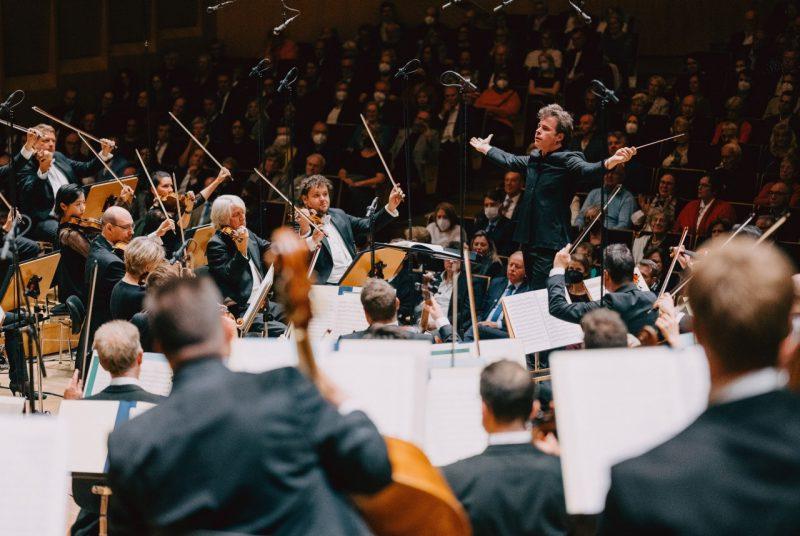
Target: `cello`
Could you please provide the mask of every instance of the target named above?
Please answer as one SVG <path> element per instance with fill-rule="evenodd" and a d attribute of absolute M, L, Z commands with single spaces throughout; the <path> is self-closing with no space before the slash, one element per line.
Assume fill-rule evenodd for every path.
<path fill-rule="evenodd" d="M 413 535 L 464 536 L 471 534 L 471 528 L 466 513 L 441 474 L 429 461 L 423 452 L 413 444 L 396 438 L 384 437 L 392 469 L 392 483 L 376 494 L 354 496 L 353 501 L 371 530 L 379 536 L 409 536 Z M 293 324 L 300 370 L 323 391 L 325 387 L 320 378 L 307 331 L 312 314 L 309 293 L 312 286 L 308 276 L 308 247 L 290 228 L 276 229 L 272 236 L 270 254 L 276 277 L 276 289 L 288 317 Z"/>

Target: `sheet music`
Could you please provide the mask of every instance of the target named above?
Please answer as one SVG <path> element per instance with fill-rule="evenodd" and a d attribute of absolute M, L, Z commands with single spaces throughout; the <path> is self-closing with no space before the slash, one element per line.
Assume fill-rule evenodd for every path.
<path fill-rule="evenodd" d="M 0 481 L 0 533 L 17 536 L 63 536 L 66 524 L 66 510 L 65 491 L 68 487 L 67 454 L 67 442 L 62 423 L 58 419 L 44 417 L 26 418 L 1 416 L 0 427 L 4 436 L 4 456 L 3 477 Z"/>
<path fill-rule="evenodd" d="M 528 354 L 581 342 L 584 337 L 580 325 L 566 322 L 553 317 L 549 314 L 547 289 L 542 289 L 535 291 L 521 293 L 502 298 L 505 312 L 505 319 L 512 327 L 515 338 L 523 340 L 524 353 Z"/>
<path fill-rule="evenodd" d="M 344 287 L 328 285 L 313 285 L 310 294 L 313 316 L 308 329 L 310 338 L 316 340 L 323 338 L 329 330 L 332 337 L 336 339 L 342 335 L 366 329 L 368 326 L 360 299 L 361 287 Z"/>
<path fill-rule="evenodd" d="M 427 390 L 427 401 L 425 451 L 433 465 L 442 466 L 479 453 L 486 448 L 488 437 L 481 423 L 481 400 L 479 392 L 479 383 L 482 366 L 473 366 L 460 368 L 431 370 Z"/>
<path fill-rule="evenodd" d="M 151 393 L 166 396 L 171 392 L 172 382 L 172 370 L 165 356 L 159 353 L 146 352 L 143 356 L 139 379 L 142 388 Z M 86 397 L 95 395 L 111 384 L 111 374 L 99 365 L 99 359 L 95 351 L 92 357 L 84 395 Z"/>
<path fill-rule="evenodd" d="M 600 300 L 601 275 L 593 278 L 588 279 L 583 282 L 589 295 L 590 300 L 595 301 Z M 637 265 L 634 269 L 634 282 L 639 289 L 640 290 L 646 292 L 650 291 Z M 608 293 L 607 289 L 603 286 L 603 295 Z"/>
<path fill-rule="evenodd" d="M 229 369 L 240 372 L 259 373 L 289 366 L 297 366 L 298 360 L 296 345 L 294 341 L 283 338 L 253 338 L 234 338 L 231 350 L 231 354 L 226 363 Z M 328 339 L 312 342 L 312 350 L 317 359 L 333 351 L 333 341 Z"/>
<path fill-rule="evenodd" d="M 710 383 L 707 362 L 702 352 L 695 347 L 678 352 L 667 348 L 648 348 L 558 352 L 550 356 L 557 423 L 561 448 L 561 460 L 567 509 L 570 514 L 595 514 L 602 511 L 610 482 L 610 468 L 616 463 L 641 454 L 674 436 L 694 420 L 706 407 Z"/>
<path fill-rule="evenodd" d="M 26 399 L 22 397 L 14 397 L 4 396 L 0 398 L 0 416 L 21 416 L 26 402 Z"/>
<path fill-rule="evenodd" d="M 455 359 L 452 359 L 452 351 L 453 345 L 449 343 L 436 344 L 431 346 L 431 357 L 429 361 L 429 368 L 443 368 L 471 366 L 478 364 L 485 366 L 501 359 L 506 359 L 516 362 L 525 367 L 526 363 L 523 340 L 509 338 L 505 339 L 480 340 L 480 359 L 477 355 L 476 343 L 455 343 Z"/>

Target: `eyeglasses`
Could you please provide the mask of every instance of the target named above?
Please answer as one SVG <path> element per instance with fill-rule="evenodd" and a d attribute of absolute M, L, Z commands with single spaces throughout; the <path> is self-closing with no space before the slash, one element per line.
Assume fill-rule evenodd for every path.
<path fill-rule="evenodd" d="M 109 222 L 111 225 L 119 228 L 125 230 L 133 230 L 135 224 L 131 223 L 124 226 L 116 224 L 112 222 Z"/>

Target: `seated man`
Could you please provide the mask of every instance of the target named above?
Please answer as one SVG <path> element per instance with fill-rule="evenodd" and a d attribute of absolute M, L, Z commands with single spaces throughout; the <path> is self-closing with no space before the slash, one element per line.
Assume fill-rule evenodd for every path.
<path fill-rule="evenodd" d="M 480 375 L 480 394 L 482 401 L 482 423 L 489 436 L 489 446 L 480 454 L 441 468 L 445 478 L 468 513 L 474 536 L 487 536 L 545 534 L 567 534 L 567 517 L 559 459 L 543 452 L 533 444 L 531 431 L 526 427 L 532 415 L 539 412 L 534 402 L 535 388 L 528 372 L 517 363 L 503 360 L 487 366 Z"/>
<path fill-rule="evenodd" d="M 604 198 L 608 206 L 604 220 L 607 229 L 630 229 L 632 225 L 631 218 L 637 208 L 636 201 L 631 193 L 623 187 L 612 200 L 611 196 L 617 187 L 623 183 L 625 176 L 624 166 L 619 166 L 606 172 L 603 182 Z M 575 224 L 580 228 L 590 224 L 599 211 L 603 202 L 600 188 L 595 188 L 589 192 L 581 208 Z"/>
<path fill-rule="evenodd" d="M 505 277 L 494 278 L 490 283 L 488 291 L 480 309 L 477 313 L 479 334 L 480 339 L 490 339 L 509 338 L 508 330 L 504 322 L 501 299 L 504 297 L 529 291 L 530 289 L 525 279 L 525 272 L 524 257 L 521 251 L 516 251 L 509 258 Z M 465 340 L 470 341 L 474 339 L 471 327 L 466 327 L 464 333 Z"/>
<path fill-rule="evenodd" d="M 800 457 L 797 446 L 800 442 L 800 397 L 786 389 L 786 375 L 779 367 L 779 354 L 791 331 L 790 313 L 794 296 L 791 260 L 769 243 L 755 246 L 752 239 L 739 237 L 722 247 L 725 238 L 715 239 L 703 261 L 695 263 L 688 293 L 694 316 L 694 333 L 708 360 L 711 382 L 708 409 L 683 431 L 645 454 L 613 466 L 600 534 L 788 534 L 800 527 L 797 491 L 800 487 Z"/>
<path fill-rule="evenodd" d="M 653 326 L 658 315 L 652 306 L 657 297 L 651 292 L 643 292 L 633 283 L 634 263 L 630 250 L 623 244 L 612 244 L 605 248 L 604 259 L 605 265 L 602 277 L 606 291 L 601 300 L 579 303 L 567 303 L 565 289 L 565 273 L 570 261 L 570 244 L 557 253 L 547 283 L 549 302 L 549 311 L 552 316 L 568 322 L 579 323 L 585 314 L 598 308 L 605 307 L 619 313 L 630 334 L 637 335 L 645 325 Z"/>
<path fill-rule="evenodd" d="M 583 316 L 580 323 L 584 333 L 584 349 L 623 348 L 628 347 L 628 334 L 627 329 L 618 312 L 602 308 L 593 310 Z"/>
<path fill-rule="evenodd" d="M 499 255 L 507 256 L 513 253 L 512 237 L 514 233 L 514 222 L 502 214 L 502 208 L 506 195 L 503 190 L 497 189 L 493 189 L 486 192 L 483 202 L 483 210 L 475 219 L 475 224 L 473 232 L 480 230 L 485 231 L 488 236 L 494 243 L 497 249 Z"/>
<path fill-rule="evenodd" d="M 371 278 L 364 284 L 360 297 L 366 319 L 369 325 L 368 329 L 341 336 L 340 339 L 360 339 L 369 338 L 426 340 L 431 342 L 435 342 L 432 334 L 422 333 L 416 333 L 409 330 L 400 328 L 398 322 L 398 311 L 400 304 L 395 288 L 383 279 Z M 443 342 L 451 342 L 453 335 L 452 326 L 447 318 L 442 314 L 438 305 L 434 299 L 430 312 L 436 326 L 436 337 Z"/>

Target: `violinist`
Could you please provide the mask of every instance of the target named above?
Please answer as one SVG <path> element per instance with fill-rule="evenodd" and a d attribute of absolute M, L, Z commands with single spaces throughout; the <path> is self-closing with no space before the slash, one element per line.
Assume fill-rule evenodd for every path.
<path fill-rule="evenodd" d="M 232 195 L 221 195 L 212 204 L 211 219 L 215 232 L 208 242 L 206 253 L 210 273 L 225 298 L 236 302 L 228 308 L 235 317 L 241 317 L 250 302 L 255 299 L 259 286 L 267 272 L 266 255 L 270 247 L 270 242 L 261 238 L 246 228 L 246 211 L 244 202 L 240 197 Z M 282 313 L 275 303 L 269 303 L 270 314 L 267 318 L 267 327 L 269 336 L 279 336 L 287 327 L 281 322 Z M 263 321 L 256 320 L 251 331 L 262 331 L 264 326 Z"/>
<path fill-rule="evenodd" d="M 192 211 L 196 208 L 202 206 L 219 186 L 231 175 L 227 168 L 222 168 L 216 178 L 197 195 L 190 191 L 180 195 L 175 193 L 172 175 L 160 170 L 154 174 L 155 189 L 153 200 L 148 211 L 145 216 L 140 234 L 148 234 L 156 230 L 165 218 L 161 208 L 162 204 L 167 211 L 167 216 L 177 225 L 184 229 L 188 227 Z M 169 233 L 162 238 L 166 257 L 170 258 L 177 249 L 181 247 L 180 234 L 176 233 Z M 180 222 L 177 215 L 180 214 Z"/>
<path fill-rule="evenodd" d="M 141 312 L 145 293 L 145 281 L 149 273 L 160 265 L 165 263 L 164 247 L 155 240 L 148 237 L 135 237 L 125 249 L 124 255 L 125 275 L 114 287 L 110 297 L 110 309 L 112 318 L 116 320 L 131 320 L 135 314 Z"/>

